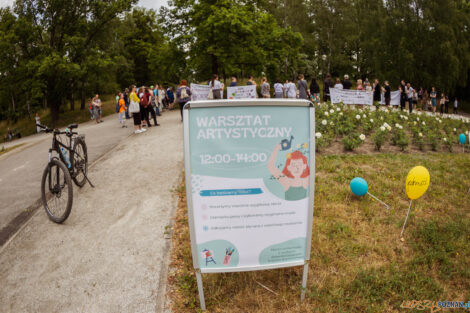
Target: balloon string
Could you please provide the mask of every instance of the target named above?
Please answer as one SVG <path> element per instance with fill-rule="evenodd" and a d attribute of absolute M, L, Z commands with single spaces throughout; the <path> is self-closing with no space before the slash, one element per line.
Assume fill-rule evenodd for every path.
<path fill-rule="evenodd" d="M 382 204 L 388 209 L 390 209 L 390 206 L 385 203 L 373 195 L 368 192 L 366 193 L 376 200 Z"/>
<path fill-rule="evenodd" d="M 404 223 L 402 229 L 400 236 L 401 237 L 402 237 L 405 227 L 405 226 L 407 222 L 408 217 L 411 209 L 412 201 L 411 199 L 410 202 L 410 203 L 407 215 Z"/>

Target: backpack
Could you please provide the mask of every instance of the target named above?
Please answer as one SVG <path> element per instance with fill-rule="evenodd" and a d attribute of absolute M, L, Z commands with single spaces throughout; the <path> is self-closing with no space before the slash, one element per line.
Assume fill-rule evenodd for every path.
<path fill-rule="evenodd" d="M 180 99 L 182 100 L 188 97 L 188 96 L 187 92 L 186 87 L 183 87 L 181 90 Z"/>
<path fill-rule="evenodd" d="M 148 105 L 148 99 L 146 95 L 147 94 L 143 94 L 141 98 L 140 99 L 140 104 L 145 107 L 149 106 Z"/>

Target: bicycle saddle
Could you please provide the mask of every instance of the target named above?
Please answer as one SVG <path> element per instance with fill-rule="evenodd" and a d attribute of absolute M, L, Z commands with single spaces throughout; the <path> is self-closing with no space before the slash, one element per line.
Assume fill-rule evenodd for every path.
<path fill-rule="evenodd" d="M 78 128 L 78 124 L 71 124 L 66 127 L 69 128 L 71 130 L 77 128 Z"/>

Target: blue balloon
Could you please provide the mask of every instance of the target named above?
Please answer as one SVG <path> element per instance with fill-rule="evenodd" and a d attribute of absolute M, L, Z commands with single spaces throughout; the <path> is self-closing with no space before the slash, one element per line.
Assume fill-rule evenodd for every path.
<path fill-rule="evenodd" d="M 354 194 L 358 196 L 362 196 L 366 194 L 368 190 L 368 185 L 366 181 L 362 178 L 361 177 L 357 177 L 352 180 L 351 179 L 350 186 L 351 190 Z"/>
<path fill-rule="evenodd" d="M 465 133 L 464 135 L 463 133 L 459 135 L 459 141 L 461 144 L 465 144 L 466 140 L 466 138 Z"/>

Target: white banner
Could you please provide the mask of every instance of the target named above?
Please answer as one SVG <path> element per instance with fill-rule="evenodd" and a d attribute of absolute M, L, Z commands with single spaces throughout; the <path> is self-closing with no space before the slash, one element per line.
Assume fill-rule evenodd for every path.
<path fill-rule="evenodd" d="M 257 98 L 257 94 L 256 87 L 255 85 L 248 85 L 250 86 L 245 86 L 227 87 L 227 98 L 230 99 L 253 99 Z"/>
<path fill-rule="evenodd" d="M 193 84 L 191 84 L 190 87 L 192 95 L 191 96 L 191 100 L 194 101 L 203 100 L 207 100 L 207 98 L 211 88 L 207 85 Z"/>
<path fill-rule="evenodd" d="M 391 94 L 390 105 L 395 106 L 399 106 L 400 104 L 400 91 L 398 90 L 391 92 Z M 381 100 L 380 104 L 384 105 L 385 103 L 384 93 L 382 93 L 381 96 Z"/>
<path fill-rule="evenodd" d="M 373 94 L 372 92 L 356 90 L 345 90 L 333 88 L 330 88 L 330 92 L 331 102 L 335 104 L 336 103 L 352 104 L 371 105 L 373 104 Z"/>

